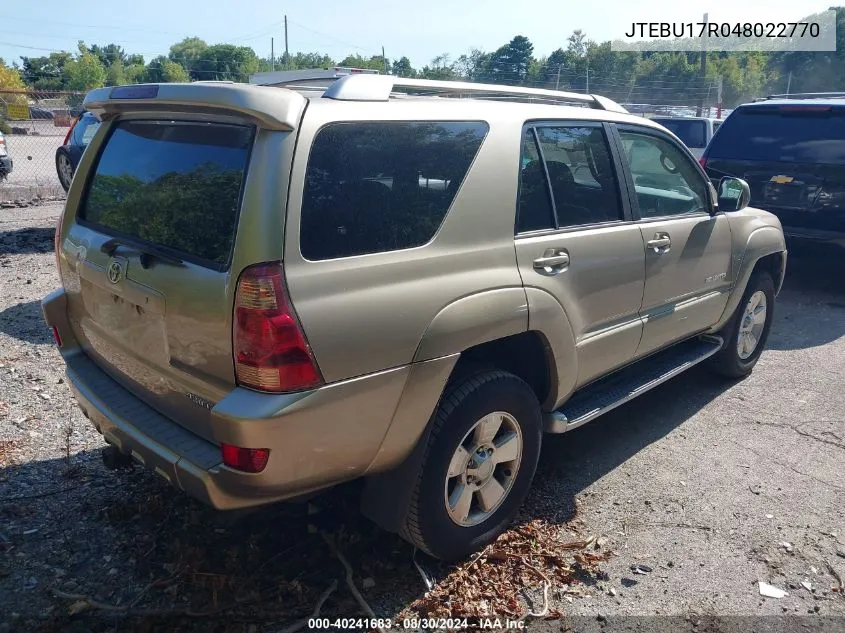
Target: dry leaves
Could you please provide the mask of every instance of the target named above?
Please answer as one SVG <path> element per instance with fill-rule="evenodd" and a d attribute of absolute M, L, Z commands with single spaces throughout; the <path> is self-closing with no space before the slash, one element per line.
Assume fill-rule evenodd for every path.
<path fill-rule="evenodd" d="M 569 591 L 571 587 L 599 575 L 598 564 L 609 559 L 611 552 L 601 550 L 595 538 L 575 541 L 566 540 L 562 527 L 537 518 L 530 522 L 510 529 L 474 557 L 458 566 L 430 592 L 410 605 L 402 615 L 419 615 L 432 617 L 475 618 L 502 616 L 521 618 L 528 616 L 530 612 L 522 595 L 526 587 L 537 588 L 537 595 L 547 595 L 547 588 Z M 534 605 L 534 611 L 543 611 L 543 617 L 550 618 L 562 617 L 559 612 L 541 603 Z"/>

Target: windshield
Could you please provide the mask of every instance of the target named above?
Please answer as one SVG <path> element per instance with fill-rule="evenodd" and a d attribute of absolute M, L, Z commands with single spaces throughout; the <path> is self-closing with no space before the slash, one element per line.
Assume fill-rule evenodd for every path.
<path fill-rule="evenodd" d="M 704 121 L 694 119 L 672 118 L 654 118 L 652 120 L 662 125 L 668 129 L 684 142 L 687 147 L 694 148 L 703 148 L 707 145 L 706 124 Z"/>
<path fill-rule="evenodd" d="M 832 164 L 845 164 L 845 109 L 825 107 L 821 109 L 808 109 L 812 106 L 742 108 L 728 117 L 713 140 L 708 153 L 709 158 L 748 160 L 766 162 L 790 162 Z"/>

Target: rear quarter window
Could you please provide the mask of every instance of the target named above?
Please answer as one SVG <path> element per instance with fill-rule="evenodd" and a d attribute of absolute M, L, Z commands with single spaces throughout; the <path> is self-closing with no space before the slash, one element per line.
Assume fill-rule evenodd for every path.
<path fill-rule="evenodd" d="M 677 118 L 663 118 L 659 119 L 655 118 L 654 121 L 662 125 L 668 129 L 684 142 L 687 147 L 694 148 L 704 148 L 707 143 L 707 136 L 706 123 L 700 120 Z"/>
<path fill-rule="evenodd" d="M 725 121 L 712 141 L 708 153 L 708 158 L 746 160 L 765 162 L 785 162 L 845 165 L 845 108 L 797 106 L 761 106 L 736 110 Z"/>
<path fill-rule="evenodd" d="M 165 247 L 199 263 L 222 270 L 227 265 L 234 240 L 241 199 L 241 193 L 254 132 L 253 127 L 218 123 L 144 120 L 119 122 L 111 131 L 89 181 L 87 195 L 77 215 L 80 219 L 107 233 L 124 236 Z"/>
<path fill-rule="evenodd" d="M 300 250 L 307 260 L 321 260 L 404 249 L 422 245 L 431 240 L 441 224 L 489 129 L 485 122 L 344 122 L 326 125 L 316 135 L 309 154 L 301 212 Z"/>

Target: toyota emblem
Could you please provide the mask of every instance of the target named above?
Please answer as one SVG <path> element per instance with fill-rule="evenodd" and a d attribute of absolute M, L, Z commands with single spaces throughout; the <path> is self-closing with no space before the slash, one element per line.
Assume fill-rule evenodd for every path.
<path fill-rule="evenodd" d="M 123 273 L 122 265 L 117 261 L 112 261 L 109 265 L 107 270 L 107 274 L 109 281 L 113 284 L 117 284 L 121 280 Z"/>

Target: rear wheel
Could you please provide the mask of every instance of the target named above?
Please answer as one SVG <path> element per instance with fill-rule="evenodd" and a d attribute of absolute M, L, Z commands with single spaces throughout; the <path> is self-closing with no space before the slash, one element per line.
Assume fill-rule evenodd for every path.
<path fill-rule="evenodd" d="M 711 365 L 716 372 L 731 378 L 739 378 L 750 373 L 763 351 L 770 331 L 774 310 L 774 283 L 771 276 L 765 272 L 759 272 L 754 274 L 750 280 L 736 312 L 721 333 L 725 340 L 724 348 L 713 357 Z"/>
<path fill-rule="evenodd" d="M 72 181 L 74 171 L 68 152 L 63 148 L 59 148 L 56 157 L 56 167 L 60 183 L 65 191 L 67 192 Z"/>
<path fill-rule="evenodd" d="M 435 557 L 448 560 L 465 556 L 495 538 L 509 525 L 526 496 L 535 472 L 540 449 L 542 433 L 540 407 L 534 392 L 521 378 L 502 371 L 485 371 L 459 380 L 447 388 L 436 413 L 423 464 L 412 493 L 410 509 L 402 533 L 404 538 Z"/>

